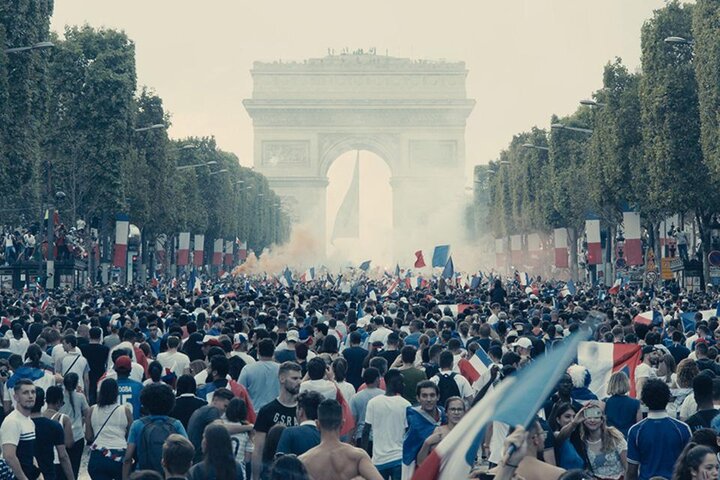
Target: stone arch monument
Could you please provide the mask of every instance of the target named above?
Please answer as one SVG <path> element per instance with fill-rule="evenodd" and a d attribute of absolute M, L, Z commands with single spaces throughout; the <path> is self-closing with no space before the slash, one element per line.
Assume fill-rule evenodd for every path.
<path fill-rule="evenodd" d="M 255 62 L 251 72 L 254 84 L 252 97 L 243 102 L 254 124 L 254 169 L 268 178 L 270 185 L 291 209 L 291 216 L 295 222 L 308 224 L 325 240 L 327 172 L 332 162 L 345 152 L 357 149 L 368 150 L 383 158 L 390 168 L 396 253 L 421 238 L 424 244 L 435 239 L 442 242 L 442 232 L 431 228 L 434 216 L 442 217 L 448 206 L 462 195 L 465 177 L 465 126 L 475 102 L 467 98 L 465 84 L 467 73 L 464 62 L 426 61 L 397 58 L 359 51 L 294 63 L 275 62 L 269 63 Z"/>

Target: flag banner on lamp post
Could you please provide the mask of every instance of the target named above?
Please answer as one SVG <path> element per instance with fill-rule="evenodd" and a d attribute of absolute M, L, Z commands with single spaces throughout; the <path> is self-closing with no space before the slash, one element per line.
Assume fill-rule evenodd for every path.
<path fill-rule="evenodd" d="M 643 264 L 641 233 L 641 225 L 639 212 L 627 211 L 623 213 L 623 221 L 625 241 L 624 253 L 627 264 L 631 266 L 637 266 Z"/>
<path fill-rule="evenodd" d="M 177 266 L 187 266 L 189 263 L 190 237 L 190 232 L 181 232 L 179 235 L 179 241 L 177 255 Z"/>
<path fill-rule="evenodd" d="M 566 228 L 555 228 L 554 233 L 555 266 L 558 268 L 569 268 L 568 249 L 568 233 Z"/>
<path fill-rule="evenodd" d="M 193 264 L 196 266 L 202 266 L 204 263 L 204 234 L 195 234 L 194 239 L 194 247 Z"/>
<path fill-rule="evenodd" d="M 598 265 L 602 263 L 602 252 L 600 228 L 600 220 L 597 218 L 587 218 L 586 223 L 587 251 L 587 261 L 588 265 Z"/>
<path fill-rule="evenodd" d="M 127 214 L 118 214 L 116 217 L 115 246 L 113 258 L 113 266 L 125 269 L 126 265 L 129 231 L 129 218 Z"/>

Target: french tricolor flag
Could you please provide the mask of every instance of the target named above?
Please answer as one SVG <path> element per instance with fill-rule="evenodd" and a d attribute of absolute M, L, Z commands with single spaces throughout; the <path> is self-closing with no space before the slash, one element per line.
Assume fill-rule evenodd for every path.
<path fill-rule="evenodd" d="M 640 214 L 637 212 L 627 211 L 623 213 L 623 223 L 625 231 L 625 246 L 624 248 L 625 256 L 628 265 L 635 266 L 642 265 L 643 263 L 641 231 L 641 223 Z"/>
<path fill-rule="evenodd" d="M 590 265 L 598 265 L 602 263 L 602 253 L 600 227 L 600 220 L 596 217 L 586 219 L 587 254 L 587 263 Z"/>
<path fill-rule="evenodd" d="M 218 266 L 222 265 L 223 261 L 223 255 L 224 239 L 215 239 L 214 242 L 212 262 L 212 266 Z"/>
<path fill-rule="evenodd" d="M 612 295 L 618 295 L 622 286 L 623 282 L 622 278 L 617 278 L 611 288 L 607 292 Z"/>
<path fill-rule="evenodd" d="M 125 214 L 118 214 L 116 218 L 116 236 L 113 260 L 113 267 L 126 268 L 129 230 L 129 217 Z"/>
<path fill-rule="evenodd" d="M 568 251 L 568 239 L 567 228 L 556 228 L 554 231 L 554 240 L 555 266 L 558 268 L 569 268 Z"/>
<path fill-rule="evenodd" d="M 663 321 L 662 314 L 658 311 L 652 310 L 650 311 L 642 312 L 638 314 L 633 318 L 633 322 L 636 323 L 650 326 L 651 325 L 662 325 Z"/>
<path fill-rule="evenodd" d="M 635 369 L 641 362 L 641 347 L 636 344 L 617 344 L 594 342 L 581 342 L 578 348 L 578 363 L 587 368 L 591 376 L 591 382 L 589 389 L 600 398 L 605 398 L 607 385 L 612 374 L 619 371 L 624 371 L 630 379 L 630 396 L 636 397 L 634 374 Z"/>
<path fill-rule="evenodd" d="M 523 264 L 522 235 L 512 235 L 510 238 L 511 256 L 511 260 L 514 266 L 518 267 Z"/>
<path fill-rule="evenodd" d="M 177 266 L 187 266 L 189 263 L 190 236 L 190 232 L 180 232 L 179 235 L 177 255 Z"/>
<path fill-rule="evenodd" d="M 464 358 L 458 362 L 458 367 L 462 375 L 472 384 L 482 377 L 489 377 L 490 373 L 490 369 L 492 365 L 492 361 L 482 347 L 478 347 L 476 353 L 469 360 Z"/>

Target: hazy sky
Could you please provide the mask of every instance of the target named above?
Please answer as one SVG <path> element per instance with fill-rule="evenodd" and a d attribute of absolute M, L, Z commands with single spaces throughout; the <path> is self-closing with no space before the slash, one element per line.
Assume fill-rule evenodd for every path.
<path fill-rule="evenodd" d="M 378 54 L 387 51 L 391 56 L 465 61 L 468 69 L 467 92 L 478 102 L 467 123 L 466 148 L 468 165 L 487 162 L 495 158 L 515 134 L 536 125 L 547 128 L 552 113 L 569 114 L 601 84 L 603 66 L 618 55 L 633 71 L 639 66 L 641 26 L 664 1 L 655 0 L 451 0 L 443 2 L 420 0 L 368 0 L 358 3 L 333 0 L 279 1 L 210 0 L 205 2 L 183 0 L 56 0 L 52 28 L 61 32 L 65 25 L 85 24 L 123 29 L 136 44 L 138 83 L 155 89 L 172 115 L 171 136 L 214 135 L 220 148 L 236 153 L 244 165 L 252 165 L 252 124 L 241 102 L 252 95 L 252 82 L 249 72 L 254 60 L 301 60 L 325 55 L 329 46 L 338 50 L 376 47 Z M 336 168 L 330 173 L 348 184 L 353 162 L 349 158 L 343 169 Z M 341 198 L 331 197 L 327 209 L 336 210 Z"/>

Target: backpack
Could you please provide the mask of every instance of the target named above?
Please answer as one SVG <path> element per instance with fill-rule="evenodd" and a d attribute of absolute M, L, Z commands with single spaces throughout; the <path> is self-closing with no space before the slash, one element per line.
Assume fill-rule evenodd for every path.
<path fill-rule="evenodd" d="M 141 434 L 139 443 L 136 450 L 138 458 L 138 470 L 148 469 L 153 470 L 161 474 L 164 472 L 161 464 L 163 445 L 168 436 L 177 432 L 172 420 L 168 417 L 160 419 L 153 419 L 146 417 L 141 420 L 143 424 L 143 429 Z"/>
<path fill-rule="evenodd" d="M 440 391 L 438 405 L 444 406 L 448 398 L 455 396 L 460 397 L 460 390 L 455 380 L 456 372 L 452 372 L 449 374 L 438 373 L 439 381 L 438 383 L 439 393 Z"/>

